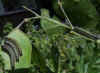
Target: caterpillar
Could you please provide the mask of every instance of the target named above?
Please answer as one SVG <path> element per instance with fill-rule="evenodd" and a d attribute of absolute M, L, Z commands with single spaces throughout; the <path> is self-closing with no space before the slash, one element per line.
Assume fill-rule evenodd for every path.
<path fill-rule="evenodd" d="M 22 56 L 22 50 L 21 49 L 14 39 L 6 37 L 5 36 L 5 41 L 10 41 L 8 42 L 14 43 L 10 46 L 16 46 L 13 48 L 16 48 L 20 56 Z"/>
<path fill-rule="evenodd" d="M 22 56 L 22 52 L 18 45 L 17 45 L 16 41 L 13 40 L 13 39 L 6 37 L 4 40 L 4 44 L 2 46 L 2 50 L 8 54 L 10 58 L 11 69 L 14 70 L 15 68 L 15 63 L 20 61 L 19 60 L 20 56 Z"/>
<path fill-rule="evenodd" d="M 11 42 L 7 40 L 6 39 L 5 44 L 6 44 L 11 47 L 15 54 L 17 62 L 18 60 L 19 62 L 19 56 L 20 56 L 17 49 L 16 50 L 16 46 Z"/>
<path fill-rule="evenodd" d="M 5 52 L 9 55 L 10 59 L 11 69 L 13 70 L 15 66 L 16 58 L 15 54 L 10 46 L 5 44 L 5 45 L 2 46 L 4 52 Z"/>

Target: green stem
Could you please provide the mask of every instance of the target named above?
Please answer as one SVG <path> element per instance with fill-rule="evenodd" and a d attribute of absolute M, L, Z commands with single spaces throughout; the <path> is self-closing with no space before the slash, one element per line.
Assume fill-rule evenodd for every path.
<path fill-rule="evenodd" d="M 61 10 L 65 17 L 67 25 L 68 24 L 69 24 L 71 29 L 73 29 L 74 28 L 71 22 L 68 17 L 68 16 L 65 11 L 62 4 L 61 0 L 58 0 L 58 4 Z"/>
<path fill-rule="evenodd" d="M 83 29 L 78 27 L 79 28 L 75 27 L 73 29 L 69 27 L 71 26 L 69 26 L 64 24 L 58 21 L 48 17 L 42 16 L 41 16 L 34 11 L 24 6 L 24 7 L 26 10 L 31 12 L 31 13 L 35 14 L 36 18 L 44 19 L 52 22 L 59 25 L 64 27 L 72 31 L 71 32 L 71 33 L 76 35 L 80 35 L 87 39 L 87 40 L 96 41 L 98 44 L 100 41 L 100 39 L 98 38 L 93 34 Z M 32 18 L 34 18 L 33 16 Z M 77 30 L 79 31 L 76 31 Z M 95 36 L 95 37 L 94 38 L 94 36 Z M 96 38 L 96 39 L 95 40 L 95 38 Z"/>

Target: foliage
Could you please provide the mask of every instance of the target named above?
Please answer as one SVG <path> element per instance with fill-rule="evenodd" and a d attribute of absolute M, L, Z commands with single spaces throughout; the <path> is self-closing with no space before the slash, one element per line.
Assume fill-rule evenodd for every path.
<path fill-rule="evenodd" d="M 29 68 L 29 69 L 28 73 L 99 73 L 100 71 L 100 58 L 99 60 L 100 54 L 99 55 L 100 48 L 99 44 L 84 38 L 79 35 L 74 35 L 70 33 L 69 32 L 64 26 L 66 25 L 64 24 L 57 24 L 48 20 L 44 19 L 45 18 L 40 18 L 40 20 L 31 20 L 25 25 L 24 31 L 29 38 L 30 38 L 32 45 L 32 58 L 31 65 Z M 82 27 L 83 25 L 86 29 L 90 30 L 93 29 L 93 33 L 94 32 L 99 30 L 96 30 L 96 27 L 99 22 L 99 20 L 96 9 L 92 3 L 88 0 L 63 0 L 64 2 L 62 3 L 66 3 L 64 7 L 69 16 L 70 17 L 73 24 L 76 24 Z M 50 18 L 57 21 L 61 22 L 59 18 L 56 17 L 58 16 L 53 16 L 51 17 L 48 10 L 44 9 L 41 9 L 41 16 L 44 17 Z M 13 28 L 10 27 L 12 26 L 8 26 L 6 27 L 8 28 L 3 30 L 8 34 Z M 56 13 L 60 11 L 55 9 Z M 25 69 L 23 69 L 23 72 L 25 72 Z M 10 28 L 11 28 L 11 30 L 7 30 Z M 54 3 L 56 5 L 54 0 L 53 4 Z M 24 64 L 24 59 L 23 62 Z M 1 59 L 0 61 L 2 61 Z M 10 71 L 9 73 L 11 73 Z M 39 22 L 41 23 L 38 23 Z"/>
<path fill-rule="evenodd" d="M 16 28 L 17 29 L 13 29 L 13 31 L 12 31 L 4 38 L 7 38 L 3 40 L 5 41 L 3 42 L 8 41 L 9 41 L 10 44 L 9 45 L 6 43 L 3 44 L 5 45 L 3 46 L 7 45 L 10 46 L 11 49 L 17 49 L 15 51 L 17 52 L 18 50 L 18 54 L 20 58 L 18 61 L 16 60 L 16 62 L 19 62 L 15 64 L 15 69 L 28 68 L 30 66 L 31 62 L 31 51 L 32 47 L 29 39 L 28 38 L 23 32 Z M 1 55 L 6 57 L 3 57 L 5 66 L 5 69 L 9 70 L 10 68 L 11 70 L 10 66 L 12 66 L 13 66 L 12 63 L 13 63 L 14 63 L 14 59 L 13 61 L 13 62 L 12 61 L 11 61 L 11 65 L 8 63 L 10 63 L 9 60 L 8 56 L 4 53 L 1 53 L 3 54 Z M 15 58 L 16 59 L 18 59 L 18 56 L 16 57 L 16 53 L 15 56 L 13 55 L 15 54 L 12 54 Z M 22 57 L 21 54 L 21 52 L 22 53 Z M 11 59 L 12 60 L 12 57 Z"/>
<path fill-rule="evenodd" d="M 91 28 L 92 31 L 94 28 L 94 26 L 95 28 L 98 23 L 99 22 L 98 13 L 96 10 L 96 9 L 93 5 L 90 0 L 61 0 L 64 8 L 70 19 L 74 25 L 81 26 L 82 27 Z M 61 12 L 59 11 L 59 7 L 57 1 L 55 0 L 53 0 L 53 6 L 55 10 L 55 12 L 59 15 L 63 17 Z"/>
<path fill-rule="evenodd" d="M 7 35 L 8 33 L 12 31 L 13 27 L 13 25 L 9 22 L 5 25 L 4 26 L 3 35 Z"/>

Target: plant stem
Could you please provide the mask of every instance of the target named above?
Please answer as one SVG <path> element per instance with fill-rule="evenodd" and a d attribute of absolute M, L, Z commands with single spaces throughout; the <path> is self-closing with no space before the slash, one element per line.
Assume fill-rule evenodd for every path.
<path fill-rule="evenodd" d="M 71 29 L 75 29 L 74 28 L 71 22 L 68 17 L 68 16 L 65 11 L 62 5 L 62 4 L 61 0 L 58 0 L 58 4 L 61 10 L 65 17 L 66 21 L 66 23 L 70 25 Z"/>
<path fill-rule="evenodd" d="M 15 28 L 19 29 L 25 22 L 23 19 L 18 26 Z"/>
<path fill-rule="evenodd" d="M 24 7 L 26 10 L 31 12 L 32 13 L 36 15 L 36 18 L 44 19 L 52 22 L 59 25 L 64 27 L 72 31 L 69 32 L 76 35 L 81 35 L 82 36 L 88 40 L 94 41 L 98 43 L 98 40 L 100 43 L 100 38 L 97 37 L 93 34 L 83 29 L 78 27 L 76 27 L 72 28 L 74 29 L 70 28 L 70 26 L 64 24 L 58 21 L 48 17 L 42 16 L 41 16 L 34 11 L 24 6 Z M 33 16 L 32 18 L 34 18 Z M 76 31 L 77 30 L 79 31 Z"/>

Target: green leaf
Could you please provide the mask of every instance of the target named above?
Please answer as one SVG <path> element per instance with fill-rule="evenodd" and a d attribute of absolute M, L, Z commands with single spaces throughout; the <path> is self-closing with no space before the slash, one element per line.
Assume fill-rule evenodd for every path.
<path fill-rule="evenodd" d="M 56 19 L 50 18 L 49 11 L 45 9 L 41 9 L 41 16 L 44 18 L 41 18 L 41 22 L 40 22 L 42 27 L 45 31 L 45 32 L 49 33 L 53 33 L 62 32 L 60 31 L 65 30 L 63 29 L 67 27 L 65 24 L 61 23 L 60 22 L 55 20 Z"/>
<path fill-rule="evenodd" d="M 18 29 L 14 29 L 13 31 L 8 34 L 9 35 L 5 37 L 8 38 L 15 40 L 14 41 L 18 44 L 16 46 L 20 48 L 22 51 L 22 56 L 20 58 L 18 63 L 16 63 L 15 68 L 16 69 L 29 68 L 31 65 L 31 59 L 32 47 L 31 43 L 29 39 L 26 34 L 22 32 L 22 31 Z M 5 65 L 5 69 L 10 70 L 10 61 L 9 57 L 6 53 L 2 52 L 2 56 L 4 60 Z"/>
<path fill-rule="evenodd" d="M 95 7 L 94 6 L 91 2 L 93 0 L 76 0 L 78 1 L 74 0 L 63 0 L 61 1 L 63 5 L 63 7 L 65 11 L 68 15 L 69 18 L 74 25 L 79 26 L 83 26 L 81 27 L 85 26 L 83 27 L 88 28 L 94 29 L 98 23 L 99 21 L 98 22 L 99 19 L 98 14 Z M 64 17 L 60 9 L 59 10 L 59 6 L 57 0 L 52 0 L 53 7 L 56 14 L 60 16 L 62 17 L 60 18 L 64 18 Z"/>
<path fill-rule="evenodd" d="M 52 73 L 54 73 L 47 67 L 46 63 L 45 59 L 46 60 L 43 56 L 39 49 L 37 49 L 34 45 L 33 47 L 32 58 L 32 62 L 34 66 L 38 67 L 40 70 L 40 72 L 45 73 L 49 72 Z"/>

